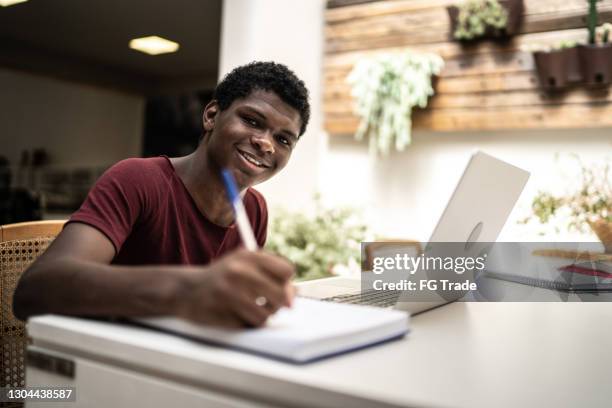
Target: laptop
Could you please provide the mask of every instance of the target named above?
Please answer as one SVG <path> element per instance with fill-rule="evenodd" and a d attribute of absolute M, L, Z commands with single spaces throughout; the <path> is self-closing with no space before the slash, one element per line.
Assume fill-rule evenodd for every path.
<path fill-rule="evenodd" d="M 521 193 L 529 177 L 530 173 L 478 150 L 471 157 L 430 238 L 429 243 L 466 243 L 466 248 L 475 247 L 474 243 L 490 243 L 495 242 Z M 361 290 L 361 277 L 357 278 L 330 278 L 328 293 L 338 292 L 331 296 L 323 297 L 323 300 L 346 303 L 363 304 L 382 307 L 393 307 L 413 314 L 425 311 L 459 299 L 462 295 L 457 290 L 455 298 L 446 296 L 430 301 L 410 301 L 411 292 Z M 319 293 L 326 293 L 326 287 L 318 287 Z M 452 274 L 458 279 L 466 280 L 456 274 Z M 344 288 L 347 293 L 340 293 Z M 319 285 L 327 285 L 321 281 Z M 424 272 L 417 271 L 416 279 L 418 274 Z"/>

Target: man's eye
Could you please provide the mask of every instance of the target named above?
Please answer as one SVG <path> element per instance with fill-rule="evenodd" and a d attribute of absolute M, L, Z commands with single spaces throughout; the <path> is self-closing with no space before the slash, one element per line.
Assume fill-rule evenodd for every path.
<path fill-rule="evenodd" d="M 283 136 L 278 136 L 277 139 L 279 142 L 285 145 L 290 146 L 291 144 L 288 138 L 287 138 Z"/>
<path fill-rule="evenodd" d="M 251 126 L 256 127 L 258 126 L 258 122 L 254 119 L 248 117 L 244 117 L 243 120 L 246 123 Z"/>

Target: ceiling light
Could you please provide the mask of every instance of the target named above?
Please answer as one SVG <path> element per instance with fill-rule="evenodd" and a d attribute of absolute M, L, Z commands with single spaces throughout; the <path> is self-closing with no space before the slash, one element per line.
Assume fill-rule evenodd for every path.
<path fill-rule="evenodd" d="M 179 44 L 175 42 L 156 36 L 150 36 L 148 37 L 138 38 L 130 41 L 129 46 L 132 49 L 146 53 L 151 55 L 155 55 L 167 53 L 176 52 L 179 48 Z"/>
<path fill-rule="evenodd" d="M 27 1 L 28 0 L 0 0 L 0 6 L 5 7 L 20 3 Z"/>

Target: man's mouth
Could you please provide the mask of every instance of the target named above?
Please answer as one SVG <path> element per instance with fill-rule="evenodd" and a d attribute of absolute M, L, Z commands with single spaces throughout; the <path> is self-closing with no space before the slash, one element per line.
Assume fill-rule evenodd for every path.
<path fill-rule="evenodd" d="M 258 167 L 262 168 L 266 168 L 270 167 L 269 165 L 258 158 L 254 155 L 248 152 L 238 149 L 237 148 L 238 153 L 248 162 Z"/>

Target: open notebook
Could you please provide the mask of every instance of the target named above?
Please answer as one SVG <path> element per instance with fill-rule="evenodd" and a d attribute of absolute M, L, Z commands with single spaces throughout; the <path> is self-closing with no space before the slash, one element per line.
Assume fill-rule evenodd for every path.
<path fill-rule="evenodd" d="M 303 363 L 329 356 L 354 350 L 404 336 L 408 331 L 409 315 L 405 312 L 365 306 L 333 303 L 297 297 L 291 309 L 284 308 L 271 317 L 264 327 L 260 328 L 232 330 L 194 324 L 181 319 L 166 317 L 136 319 L 138 323 L 200 340 L 297 363 Z"/>

